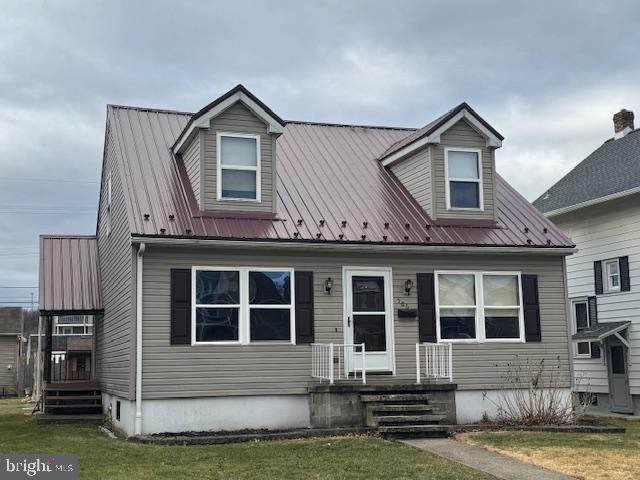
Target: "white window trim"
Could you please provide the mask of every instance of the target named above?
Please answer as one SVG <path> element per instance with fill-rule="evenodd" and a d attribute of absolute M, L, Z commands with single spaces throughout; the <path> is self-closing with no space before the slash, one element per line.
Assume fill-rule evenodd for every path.
<path fill-rule="evenodd" d="M 590 308 L 589 304 L 588 297 L 580 297 L 578 298 L 571 299 L 571 310 L 572 326 L 572 330 L 574 334 L 578 333 L 577 326 L 577 320 L 575 312 L 575 305 L 579 303 L 586 303 L 587 319 L 589 327 L 591 326 L 590 312 Z M 591 342 L 586 341 L 582 342 L 575 341 L 573 346 L 574 352 L 574 358 L 591 358 L 592 352 L 591 346 Z M 582 354 L 578 353 L 578 343 L 587 343 L 589 346 L 589 350 L 588 354 Z"/>
<path fill-rule="evenodd" d="M 447 210 L 460 211 L 484 211 L 483 179 L 482 160 L 482 149 L 458 147 L 444 147 L 445 165 L 445 184 L 446 206 Z M 455 151 L 472 152 L 477 154 L 478 166 L 478 179 L 464 178 L 449 178 L 449 151 Z M 479 208 L 472 208 L 452 207 L 451 205 L 450 192 L 450 181 L 474 182 L 478 183 L 479 204 Z"/>
<path fill-rule="evenodd" d="M 191 333 L 191 346 L 210 345 L 296 345 L 295 317 L 295 272 L 294 268 L 270 267 L 200 266 L 192 266 L 192 289 Z M 196 304 L 196 271 L 227 271 L 239 273 L 239 284 L 240 304 Z M 221 308 L 238 308 L 238 341 L 196 341 L 196 307 Z M 260 272 L 258 271 L 275 272 L 290 272 L 291 302 L 287 305 L 259 305 L 253 306 L 249 305 L 249 272 Z M 290 341 L 277 340 L 255 341 L 250 340 L 250 308 L 267 309 L 290 309 Z"/>
<path fill-rule="evenodd" d="M 217 200 L 222 202 L 227 201 L 235 201 L 253 203 L 261 203 L 261 161 L 260 134 L 247 134 L 228 132 L 216 132 L 216 170 Z M 221 154 L 221 137 L 250 138 L 256 140 L 256 166 L 223 166 Z M 256 175 L 256 199 L 225 197 L 222 196 L 222 169 L 233 170 L 237 170 L 254 171 Z"/>
<path fill-rule="evenodd" d="M 616 293 L 621 291 L 621 274 L 619 258 L 614 258 L 603 261 L 603 287 L 605 293 Z M 618 280 L 618 286 L 616 287 L 612 286 L 610 282 L 612 276 L 609 272 L 609 266 L 616 263 L 618 272 L 617 274 Z"/>
<path fill-rule="evenodd" d="M 438 343 L 468 343 L 472 344 L 489 343 L 525 343 L 524 318 L 521 272 L 511 271 L 480 271 L 446 270 L 436 270 L 434 273 L 434 285 L 436 316 L 436 330 Z M 519 328 L 520 338 L 486 338 L 485 327 L 483 284 L 482 279 L 484 275 L 508 275 L 517 276 L 518 280 L 519 305 L 518 310 Z M 474 275 L 474 280 L 476 300 L 476 306 L 466 306 L 458 305 L 454 306 L 440 305 L 439 300 L 439 274 L 451 274 Z M 440 308 L 475 308 L 475 319 L 476 339 L 445 339 L 441 338 L 440 316 Z M 516 306 L 494 307 L 490 306 L 486 308 L 505 309 L 512 309 Z"/>

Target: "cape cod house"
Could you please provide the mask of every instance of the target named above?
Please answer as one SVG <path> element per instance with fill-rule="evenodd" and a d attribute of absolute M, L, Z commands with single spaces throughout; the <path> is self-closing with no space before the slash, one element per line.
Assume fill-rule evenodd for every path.
<path fill-rule="evenodd" d="M 95 315 L 95 388 L 101 389 L 102 407 L 118 428 L 131 435 L 141 433 L 374 424 L 387 433 L 402 432 L 408 422 L 417 431 L 437 428 L 437 423 L 478 420 L 495 406 L 489 401 L 500 388 L 504 365 L 517 357 L 559 363 L 559 388 L 570 390 L 570 376 L 564 262 L 574 244 L 501 178 L 495 170 L 495 154 L 504 138 L 464 102 L 420 129 L 285 121 L 240 84 L 196 113 L 118 106 L 108 106 L 96 237 L 42 237 L 40 312 L 48 319 L 55 315 Z"/>
<path fill-rule="evenodd" d="M 640 413 L 640 281 L 640 130 L 634 129 L 634 113 L 624 109 L 613 116 L 614 137 L 606 141 L 533 203 L 576 243 L 578 252 L 567 259 L 568 292 L 572 315 L 574 388 L 579 392 L 593 394 L 598 408 L 619 413 Z"/>

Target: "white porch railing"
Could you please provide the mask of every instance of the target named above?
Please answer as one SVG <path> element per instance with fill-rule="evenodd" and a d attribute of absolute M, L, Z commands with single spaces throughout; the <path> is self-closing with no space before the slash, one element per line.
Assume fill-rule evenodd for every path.
<path fill-rule="evenodd" d="M 359 371 L 363 384 L 366 384 L 366 363 L 365 344 L 338 344 L 330 343 L 326 344 L 312 343 L 312 377 L 321 381 L 325 380 L 332 384 L 337 380 L 352 379 L 357 379 Z"/>
<path fill-rule="evenodd" d="M 453 383 L 452 362 L 452 343 L 443 343 L 439 344 L 433 343 L 416 343 L 416 377 L 417 383 L 421 383 L 422 379 L 433 380 L 438 380 L 447 379 Z"/>

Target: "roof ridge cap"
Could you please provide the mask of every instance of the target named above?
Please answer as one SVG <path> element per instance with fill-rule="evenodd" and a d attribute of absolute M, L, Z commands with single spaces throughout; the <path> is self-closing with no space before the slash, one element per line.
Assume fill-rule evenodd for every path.
<path fill-rule="evenodd" d="M 184 115 L 193 116 L 195 113 L 169 109 L 160 108 L 144 107 L 123 105 L 115 104 L 107 104 L 107 107 L 113 109 L 122 109 L 129 110 L 144 111 L 158 113 L 163 113 Z"/>
<path fill-rule="evenodd" d="M 299 124 L 317 126 L 329 126 L 334 127 L 355 128 L 378 129 L 393 130 L 406 131 L 413 132 L 418 130 L 418 128 L 412 127 L 401 127 L 378 125 L 351 124 L 345 123 L 324 122 L 318 121 L 290 120 L 285 120 L 286 123 Z"/>

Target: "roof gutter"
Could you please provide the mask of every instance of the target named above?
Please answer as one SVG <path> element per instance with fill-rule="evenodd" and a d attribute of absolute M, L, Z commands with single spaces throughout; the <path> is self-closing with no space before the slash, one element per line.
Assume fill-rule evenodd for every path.
<path fill-rule="evenodd" d="M 131 236 L 131 243 L 135 245 L 188 246 L 213 246 L 225 248 L 260 249 L 267 247 L 275 250 L 296 251 L 314 249 L 318 251 L 335 252 L 339 251 L 360 252 L 436 253 L 492 253 L 531 254 L 568 255 L 578 251 L 573 247 L 526 247 L 516 246 L 510 247 L 482 246 L 433 245 L 358 243 L 351 243 L 295 241 L 247 240 L 233 240 L 191 237 L 145 236 Z"/>
<path fill-rule="evenodd" d="M 636 187 L 631 189 L 626 190 L 583 202 L 565 207 L 554 210 L 544 213 L 545 217 L 554 217 L 590 206 L 596 205 L 601 203 L 635 194 L 640 192 L 640 187 Z"/>

